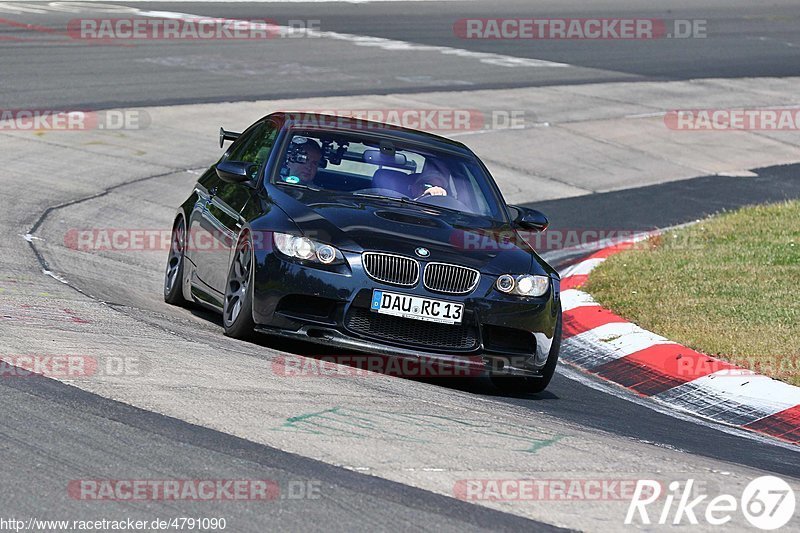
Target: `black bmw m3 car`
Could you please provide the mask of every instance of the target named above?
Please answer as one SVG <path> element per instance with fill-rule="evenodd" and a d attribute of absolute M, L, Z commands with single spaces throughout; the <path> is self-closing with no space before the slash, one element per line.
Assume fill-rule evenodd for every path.
<path fill-rule="evenodd" d="M 518 393 L 544 391 L 556 369 L 561 335 L 561 311 L 558 273 L 537 255 L 521 234 L 545 230 L 548 220 L 538 211 L 507 205 L 484 164 L 463 144 L 427 133 L 362 120 L 314 114 L 273 113 L 258 121 L 241 134 L 220 130 L 220 141 L 234 141 L 218 162 L 204 173 L 175 217 L 164 286 L 165 301 L 178 305 L 194 302 L 222 313 L 225 335 L 244 339 L 256 332 L 304 340 L 348 350 L 393 357 L 433 359 L 440 362 L 476 364 L 503 391 Z"/>

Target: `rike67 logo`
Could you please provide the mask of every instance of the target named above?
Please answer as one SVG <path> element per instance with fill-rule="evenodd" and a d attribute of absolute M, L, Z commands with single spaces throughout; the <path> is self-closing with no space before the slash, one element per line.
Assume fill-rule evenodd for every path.
<path fill-rule="evenodd" d="M 667 494 L 662 494 L 662 485 L 659 481 L 645 479 L 639 480 L 625 518 L 625 524 L 637 523 L 647 525 L 655 523 L 662 525 L 698 524 L 704 519 L 705 524 L 713 526 L 724 526 L 732 520 L 735 513 L 741 512 L 751 525 L 762 530 L 774 530 L 784 526 L 793 518 L 796 504 L 794 492 L 789 484 L 782 479 L 775 476 L 763 476 L 753 480 L 747 485 L 739 498 L 729 494 L 721 494 L 710 499 L 708 494 L 697 494 L 694 484 L 694 479 L 688 479 L 683 485 L 678 481 L 669 482 Z"/>

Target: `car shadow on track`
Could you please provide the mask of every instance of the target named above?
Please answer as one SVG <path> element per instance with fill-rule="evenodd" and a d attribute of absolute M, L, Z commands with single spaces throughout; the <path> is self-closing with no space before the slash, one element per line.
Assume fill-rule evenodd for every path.
<path fill-rule="evenodd" d="M 480 395 L 529 400 L 551 400 L 559 398 L 547 390 L 538 394 L 518 394 L 514 395 L 501 392 L 498 388 L 494 386 L 488 376 L 456 377 L 427 376 L 416 373 L 409 375 L 395 372 L 400 366 L 384 363 L 383 367 L 377 368 L 369 362 L 372 358 L 381 357 L 385 362 L 388 358 L 374 355 L 367 352 L 343 351 L 334 347 L 264 335 L 260 335 L 254 340 L 256 344 L 286 353 L 297 355 L 325 362 L 335 360 L 338 364 L 345 365 L 353 369 L 353 373 L 362 375 L 366 372 L 377 372 L 395 378 L 408 380 Z M 412 373 L 414 368 L 420 368 L 412 366 Z"/>
<path fill-rule="evenodd" d="M 544 400 L 558 400 L 558 396 L 547 390 L 537 394 L 510 394 L 501 392 L 487 376 L 463 377 L 450 377 L 398 374 L 394 371 L 401 367 L 389 364 L 378 365 L 370 364 L 370 359 L 376 356 L 367 352 L 347 351 L 330 346 L 262 334 L 258 334 L 250 341 L 254 344 L 289 355 L 300 356 L 315 360 L 318 364 L 304 365 L 300 372 L 316 372 L 320 375 L 331 374 L 332 370 L 323 368 L 323 365 L 330 365 L 332 360 L 353 370 L 338 371 L 339 374 L 364 375 L 368 372 L 376 372 L 399 379 L 404 379 L 483 396 L 539 401 Z M 222 316 L 199 306 L 189 306 L 188 310 L 195 316 L 216 325 L 222 330 Z"/>

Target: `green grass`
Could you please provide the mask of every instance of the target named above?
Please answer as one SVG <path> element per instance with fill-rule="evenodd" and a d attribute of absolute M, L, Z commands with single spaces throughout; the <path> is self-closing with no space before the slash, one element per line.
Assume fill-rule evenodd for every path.
<path fill-rule="evenodd" d="M 724 359 L 800 386 L 800 201 L 791 202 L 746 208 L 712 217 L 690 226 L 668 232 L 611 257 L 594 270 L 584 287 L 599 303 L 640 326 L 698 351 Z"/>

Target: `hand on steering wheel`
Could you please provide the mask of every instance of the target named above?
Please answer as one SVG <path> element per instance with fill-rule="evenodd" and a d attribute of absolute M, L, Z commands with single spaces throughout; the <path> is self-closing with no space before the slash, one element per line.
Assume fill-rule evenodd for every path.
<path fill-rule="evenodd" d="M 419 196 L 414 200 L 418 200 L 425 196 L 447 196 L 447 191 L 443 188 L 438 186 L 434 186 L 427 189 L 422 195 Z"/>

